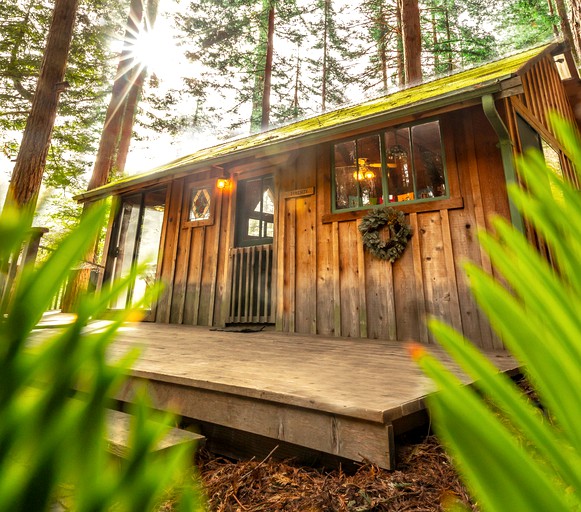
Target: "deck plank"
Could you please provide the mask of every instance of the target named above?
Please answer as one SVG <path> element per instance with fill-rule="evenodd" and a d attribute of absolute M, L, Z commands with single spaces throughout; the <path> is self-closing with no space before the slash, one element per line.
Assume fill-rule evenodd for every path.
<path fill-rule="evenodd" d="M 134 367 L 135 375 L 183 385 L 191 385 L 214 391 L 233 391 L 251 398 L 258 398 L 340 414 L 346 410 L 360 419 L 380 421 L 385 413 L 402 404 L 421 399 L 432 390 L 432 385 L 410 358 L 404 343 L 379 340 L 316 337 L 274 332 L 238 333 L 215 331 L 197 327 L 155 324 L 131 324 L 123 328 L 111 352 L 121 357 L 130 347 L 140 346 L 143 352 Z M 500 370 L 511 370 L 517 366 L 506 352 L 489 353 Z M 438 347 L 429 346 L 428 350 L 439 357 L 465 382 L 470 382 Z"/>
<path fill-rule="evenodd" d="M 358 461 L 370 461 L 388 469 L 393 468 L 394 421 L 402 424 L 413 415 L 425 409 L 425 397 L 433 390 L 432 383 L 409 357 L 406 343 L 395 341 L 305 335 L 266 331 L 246 333 L 210 330 L 206 327 L 144 323 L 128 323 L 120 328 L 117 339 L 110 347 L 110 355 L 115 360 L 138 346 L 141 353 L 132 370 L 132 379 L 116 398 L 130 402 L 133 384 L 144 379 L 149 381 L 157 406 L 196 420 L 254 434 Z M 514 371 L 519 367 L 506 351 L 486 353 L 501 371 Z M 426 349 L 438 357 L 465 383 L 470 382 L 437 345 L 427 345 Z M 106 321 L 92 323 L 87 329 L 94 331 L 107 327 Z"/>

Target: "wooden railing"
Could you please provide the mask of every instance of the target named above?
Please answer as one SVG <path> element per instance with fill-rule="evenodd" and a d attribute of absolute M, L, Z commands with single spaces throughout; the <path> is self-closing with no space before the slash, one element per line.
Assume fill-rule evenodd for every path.
<path fill-rule="evenodd" d="M 273 247 L 271 243 L 257 246 L 234 248 L 230 249 L 232 269 L 231 298 L 230 312 L 227 322 L 232 323 L 273 323 L 275 319 L 272 303 L 272 289 Z"/>
<path fill-rule="evenodd" d="M 16 252 L 10 255 L 6 261 L 0 261 L 0 304 L 4 305 L 8 303 L 14 281 L 24 265 L 33 265 L 36 261 L 42 236 L 48 232 L 48 228 L 32 227 L 26 240 L 22 247 Z"/>

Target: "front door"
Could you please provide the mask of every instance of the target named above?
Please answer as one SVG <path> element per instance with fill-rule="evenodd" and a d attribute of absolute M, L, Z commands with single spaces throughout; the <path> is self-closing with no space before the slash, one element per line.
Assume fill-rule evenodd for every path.
<path fill-rule="evenodd" d="M 228 317 L 228 323 L 275 323 L 272 292 L 273 264 L 274 215 L 275 209 L 273 178 L 271 174 L 239 181 L 237 185 L 235 236 L 234 247 L 230 250 L 232 270 L 230 311 Z"/>

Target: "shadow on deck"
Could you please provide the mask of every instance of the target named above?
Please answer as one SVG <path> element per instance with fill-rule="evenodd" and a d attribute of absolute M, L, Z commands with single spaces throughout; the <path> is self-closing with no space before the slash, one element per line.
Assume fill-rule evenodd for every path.
<path fill-rule="evenodd" d="M 114 359 L 138 346 L 142 352 L 134 367 L 130 383 L 117 397 L 122 401 L 131 401 L 133 384 L 146 380 L 151 388 L 156 406 L 200 422 L 210 450 L 236 456 L 236 444 L 244 445 L 238 453 L 253 452 L 253 445 L 260 445 L 263 452 L 280 445 L 297 447 L 299 451 L 307 449 L 349 460 L 371 462 L 387 469 L 394 468 L 395 436 L 417 425 L 425 416 L 424 398 L 433 387 L 409 357 L 405 343 L 376 340 L 299 335 L 269 331 L 247 333 L 214 331 L 204 327 L 142 323 L 123 325 L 111 349 Z M 515 372 L 517 365 L 505 351 L 488 355 L 501 371 Z M 461 374 L 437 346 L 429 345 L 428 349 L 447 363 L 460 376 Z M 103 328 L 103 321 L 89 325 L 90 330 Z"/>

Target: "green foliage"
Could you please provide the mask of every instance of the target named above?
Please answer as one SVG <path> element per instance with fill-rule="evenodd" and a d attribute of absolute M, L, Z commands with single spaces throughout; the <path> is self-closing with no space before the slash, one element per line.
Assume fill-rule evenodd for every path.
<path fill-rule="evenodd" d="M 59 99 L 59 117 L 54 129 L 51 147 L 47 160 L 46 175 L 51 186 L 67 187 L 76 191 L 86 187 L 83 176 L 91 165 L 91 157 L 95 150 L 105 109 L 105 96 L 114 71 L 112 53 L 108 44 L 111 37 L 119 28 L 125 8 L 124 3 L 111 0 L 93 0 L 80 3 L 65 78 L 69 86 Z M 17 133 L 23 130 L 28 116 L 42 59 L 54 2 L 43 0 L 5 0 L 0 5 L 0 25 L 2 32 L 0 47 L 0 125 L 4 132 L 0 141 L 10 143 L 19 142 Z"/>
<path fill-rule="evenodd" d="M 500 44 L 502 53 L 512 50 L 526 48 L 550 38 L 554 35 L 554 25 L 558 26 L 560 22 L 559 17 L 549 13 L 549 3 L 545 0 L 512 0 L 504 3 L 491 13 L 494 24 L 498 27 Z"/>
<path fill-rule="evenodd" d="M 0 307 L 0 495 L 0 510 L 21 512 L 51 510 L 57 499 L 68 509 L 83 511 L 119 510 L 140 512 L 153 509 L 172 489 L 185 510 L 201 510 L 187 467 L 192 457 L 189 449 L 178 449 L 159 458 L 151 451 L 169 427 L 170 418 L 160 418 L 160 423 L 150 420 L 144 393 L 134 408 L 134 423 L 131 434 L 133 441 L 126 459 L 116 461 L 107 451 L 105 432 L 106 408 L 123 381 L 136 354 L 130 354 L 113 363 L 105 356 L 118 326 L 130 312 L 121 312 L 110 325 L 92 333 L 84 330 L 91 316 L 97 315 L 107 307 L 112 297 L 124 289 L 135 275 L 115 285 L 110 293 L 85 298 L 81 301 L 76 322 L 49 339 L 35 336 L 33 330 L 70 269 L 92 244 L 92 238 L 103 219 L 103 207 L 89 211 L 75 231 L 62 241 L 59 248 L 38 268 L 25 268 L 14 285 L 10 300 Z M 12 252 L 21 246 L 31 214 L 20 215 L 5 209 L 0 220 L 0 269 L 4 267 Z"/>
<path fill-rule="evenodd" d="M 452 329 L 436 321 L 431 322 L 430 327 L 441 344 L 476 382 L 475 389 L 463 387 L 438 361 L 417 349 L 416 356 L 425 372 L 436 382 L 439 390 L 429 401 L 437 432 L 455 457 L 458 467 L 484 510 L 530 511 L 535 510 L 581 510 L 581 393 L 581 262 L 581 196 L 577 189 L 547 168 L 541 154 L 531 153 L 519 162 L 520 172 L 528 190 L 514 186 L 509 190 L 514 202 L 547 243 L 557 270 L 552 269 L 550 265 L 522 235 L 501 218 L 494 221 L 495 234 L 481 234 L 481 242 L 508 288 L 472 264 L 465 265 L 474 295 L 510 351 L 522 365 L 544 408 L 543 412 L 530 403 L 508 377 L 498 373 L 492 363 Z M 572 161 L 577 163 L 577 179 L 581 162 L 581 142 L 572 126 L 554 119 L 555 128 Z"/>
<path fill-rule="evenodd" d="M 402 211 L 391 207 L 384 207 L 371 210 L 362 220 L 359 226 L 359 230 L 362 236 L 363 243 L 366 249 L 377 258 L 390 261 L 392 263 L 401 257 L 407 246 L 408 241 L 412 235 L 411 227 L 405 221 L 405 217 Z M 388 233 L 382 236 L 382 231 L 386 231 Z"/>
<path fill-rule="evenodd" d="M 480 0 L 431 0 L 427 11 L 424 16 L 422 33 L 425 53 L 431 56 L 425 64 L 426 70 L 432 70 L 437 75 L 489 60 L 497 55 L 497 39 L 493 34 L 492 27 L 489 22 L 489 12 L 493 9 L 490 2 L 484 2 Z"/>

